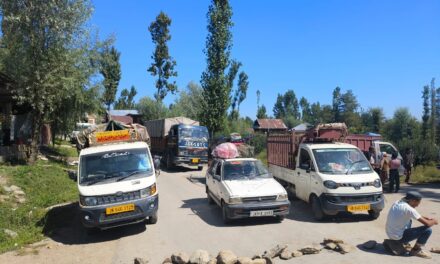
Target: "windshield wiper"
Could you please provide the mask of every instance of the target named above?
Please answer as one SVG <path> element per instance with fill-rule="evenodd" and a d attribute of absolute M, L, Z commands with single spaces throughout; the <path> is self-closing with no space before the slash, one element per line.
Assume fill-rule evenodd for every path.
<path fill-rule="evenodd" d="M 138 170 L 140 171 L 134 171 L 127 175 L 119 178 L 115 181 L 117 182 L 121 181 L 132 176 L 140 173 L 144 173 L 144 172 L 146 173 L 147 171 L 142 171 Z"/>
<path fill-rule="evenodd" d="M 87 182 L 87 186 L 93 185 L 102 181 L 104 179 L 97 179 L 95 180 L 94 180 Z"/>
<path fill-rule="evenodd" d="M 350 169 L 354 166 L 353 165 L 361 162 L 365 162 L 365 160 L 358 160 L 356 161 L 351 163 L 350 167 L 347 169 L 346 175 L 348 175 L 348 173 L 352 170 Z"/>

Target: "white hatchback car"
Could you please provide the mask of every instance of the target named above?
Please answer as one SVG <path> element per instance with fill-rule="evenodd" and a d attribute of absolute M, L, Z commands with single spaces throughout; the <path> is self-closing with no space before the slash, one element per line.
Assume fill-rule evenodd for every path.
<path fill-rule="evenodd" d="M 233 219 L 253 217 L 275 217 L 281 222 L 289 212 L 290 204 L 286 190 L 272 177 L 264 166 L 259 160 L 251 158 L 238 158 L 234 159 L 214 159 L 206 174 L 206 191 L 208 200 L 211 204 L 216 203 L 222 208 L 223 222 L 228 223 Z"/>

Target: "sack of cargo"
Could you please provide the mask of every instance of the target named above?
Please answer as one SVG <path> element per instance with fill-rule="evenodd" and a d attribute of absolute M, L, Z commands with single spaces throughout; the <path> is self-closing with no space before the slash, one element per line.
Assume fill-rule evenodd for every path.
<path fill-rule="evenodd" d="M 243 158 L 253 158 L 255 154 L 255 148 L 252 146 L 245 144 L 241 144 L 237 146 L 238 152 L 239 152 L 239 156 Z"/>
<path fill-rule="evenodd" d="M 228 142 L 227 143 L 223 143 L 215 147 L 215 148 L 212 153 L 213 157 L 225 159 L 237 158 L 239 155 L 237 147 L 233 144 Z"/>
<path fill-rule="evenodd" d="M 343 141 L 348 134 L 348 130 L 346 125 L 344 124 L 346 123 L 329 123 L 327 124 L 319 124 L 315 127 L 311 129 L 309 129 L 306 133 L 306 139 L 309 141 L 317 141 L 321 140 L 334 141 Z"/>

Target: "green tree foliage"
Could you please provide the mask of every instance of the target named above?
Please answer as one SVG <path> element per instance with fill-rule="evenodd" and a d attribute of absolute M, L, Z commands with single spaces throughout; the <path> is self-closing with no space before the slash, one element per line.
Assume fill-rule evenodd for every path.
<path fill-rule="evenodd" d="M 63 101 L 71 95 L 73 90 L 84 87 L 87 74 L 81 73 L 82 67 L 76 68 L 86 56 L 87 45 L 85 40 L 88 36 L 89 30 L 85 25 L 91 14 L 92 9 L 89 1 L 85 0 L 58 1 L 52 0 L 44 1 L 38 0 L 1 0 L 0 6 L 2 21 L 2 43 L 7 51 L 3 58 L 5 72 L 15 83 L 14 95 L 18 102 L 28 105 L 32 108 L 32 137 L 30 162 L 32 163 L 36 160 L 37 152 L 37 144 L 41 127 L 45 119 L 49 117 Z"/>
<path fill-rule="evenodd" d="M 134 97 L 136 96 L 137 92 L 135 87 L 133 86 L 131 86 L 130 90 L 124 88 L 121 92 L 121 94 L 119 98 L 116 102 L 114 108 L 115 109 L 135 109 L 136 105 L 134 101 Z"/>
<path fill-rule="evenodd" d="M 121 78 L 121 68 L 119 60 L 120 58 L 120 52 L 118 52 L 114 46 L 109 47 L 105 46 L 100 52 L 100 56 L 99 63 L 100 72 L 104 78 L 103 83 L 104 89 L 103 100 L 106 106 L 109 111 L 111 106 L 114 103 L 119 82 Z"/>
<path fill-rule="evenodd" d="M 279 119 L 285 116 L 286 115 L 284 107 L 284 96 L 280 94 L 278 94 L 277 97 L 276 102 L 273 108 L 274 117 L 278 119 Z"/>
<path fill-rule="evenodd" d="M 430 94 L 429 86 L 424 86 L 422 94 L 423 104 L 423 109 L 422 124 L 421 135 L 422 139 L 427 140 L 428 138 L 427 139 L 429 129 L 430 109 L 430 104 L 429 106 L 430 100 L 429 96 Z"/>
<path fill-rule="evenodd" d="M 143 120 L 152 120 L 166 118 L 168 115 L 169 111 L 167 107 L 165 106 L 161 100 L 157 101 L 147 96 L 140 99 L 139 102 L 136 107 L 142 117 Z"/>
<path fill-rule="evenodd" d="M 336 87 L 333 92 L 332 107 L 333 114 L 333 118 L 334 122 L 341 122 L 342 120 L 340 110 L 341 112 L 342 99 L 341 101 L 342 94 L 341 96 L 341 91 L 340 87 Z"/>
<path fill-rule="evenodd" d="M 170 117 L 183 116 L 190 118 L 194 120 L 200 120 L 201 115 L 203 110 L 200 102 L 203 101 L 202 88 L 198 84 L 194 82 L 190 82 L 187 86 L 186 90 L 179 92 L 179 98 L 177 98 L 172 107 L 169 114 Z"/>
<path fill-rule="evenodd" d="M 385 121 L 384 113 L 382 108 L 371 108 L 361 114 L 361 119 L 362 127 L 359 132 L 369 132 L 380 133 L 383 127 L 383 125 Z"/>
<path fill-rule="evenodd" d="M 230 30 L 233 25 L 231 18 L 232 16 L 232 10 L 228 0 L 212 0 L 207 14 L 208 24 L 208 35 L 206 39 L 206 47 L 204 51 L 207 57 L 207 65 L 206 69 L 202 74 L 201 81 L 201 85 L 203 89 L 203 106 L 202 123 L 206 125 L 211 133 L 218 131 L 224 126 L 226 118 L 226 112 L 230 105 L 230 95 L 231 89 L 228 84 L 228 80 L 225 71 L 230 63 L 230 52 L 232 45 L 232 34 Z"/>
<path fill-rule="evenodd" d="M 430 86 L 431 92 L 431 117 L 430 115 L 431 121 L 430 119 L 431 125 L 431 135 L 430 133 L 431 138 L 431 142 L 436 142 L 436 135 L 437 131 L 436 131 L 438 119 L 436 107 L 436 97 L 435 80 L 436 79 L 432 78 L 431 83 L 431 88 Z"/>
<path fill-rule="evenodd" d="M 303 122 L 313 123 L 314 122 L 312 114 L 312 110 L 309 103 L 307 99 L 303 97 L 301 97 L 300 102 L 301 112 L 302 110 L 301 118 Z"/>
<path fill-rule="evenodd" d="M 157 101 L 164 99 L 168 92 L 175 93 L 177 90 L 176 82 L 169 82 L 169 78 L 173 77 L 177 77 L 177 72 L 173 69 L 176 65 L 176 61 L 170 56 L 167 43 L 171 38 L 169 27 L 171 24 L 171 20 L 164 12 L 160 12 L 155 21 L 150 24 L 149 29 L 153 42 L 156 46 L 155 50 L 151 58 L 153 62 L 147 71 L 151 73 L 152 76 L 157 76 L 157 78 L 155 86 L 157 90 L 155 97 Z"/>
<path fill-rule="evenodd" d="M 278 94 L 276 102 L 273 108 L 274 116 L 279 119 L 283 119 L 284 123 L 290 128 L 299 124 L 301 115 L 299 111 L 299 104 L 296 96 L 293 90 L 288 90 L 284 95 Z"/>
<path fill-rule="evenodd" d="M 266 112 L 266 108 L 263 104 L 262 106 L 258 108 L 257 113 L 257 119 L 267 119 L 268 117 Z"/>
<path fill-rule="evenodd" d="M 239 73 L 238 86 L 236 90 L 232 101 L 232 105 L 231 118 L 235 120 L 237 120 L 239 116 L 240 109 L 240 105 L 245 99 L 247 94 L 247 90 L 249 85 L 248 77 L 246 73 L 244 72 Z M 237 107 L 237 110 L 235 110 L 235 107 Z"/>

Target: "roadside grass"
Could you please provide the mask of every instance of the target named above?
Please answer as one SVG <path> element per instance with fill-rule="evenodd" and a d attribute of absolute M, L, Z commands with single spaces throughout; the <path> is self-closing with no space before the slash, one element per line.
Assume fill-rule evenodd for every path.
<path fill-rule="evenodd" d="M 65 169 L 67 168 L 59 163 L 51 161 L 38 161 L 35 165 L 31 166 L 27 165 L 18 165 L 14 166 L 6 165 L 0 165 L 0 174 L 6 177 L 9 185 L 15 185 L 20 187 L 25 193 L 26 202 L 22 204 L 17 204 L 16 201 L 12 198 L 0 204 L 0 253 L 10 250 L 18 249 L 25 245 L 38 241 L 44 238 L 43 232 L 47 219 L 47 207 L 66 202 L 77 200 L 78 195 L 75 182 L 69 178 Z M 17 233 L 17 237 L 13 238 L 4 233 L 3 229 L 8 229 Z"/>
<path fill-rule="evenodd" d="M 436 166 L 432 165 L 422 166 L 424 165 L 420 165 L 414 168 L 413 169 L 413 173 L 412 171 L 410 182 L 413 183 L 440 183 L 440 171 Z M 404 177 L 402 177 L 403 181 Z"/>
<path fill-rule="evenodd" d="M 267 159 L 267 152 L 264 148 L 264 150 L 257 154 L 256 157 L 258 159 L 266 166 L 268 166 Z"/>
<path fill-rule="evenodd" d="M 52 145 L 48 146 L 48 148 L 53 154 L 57 156 L 68 157 L 78 157 L 78 153 L 76 148 L 72 147 L 69 143 L 69 145 L 61 144 L 55 144 L 55 146 Z"/>

